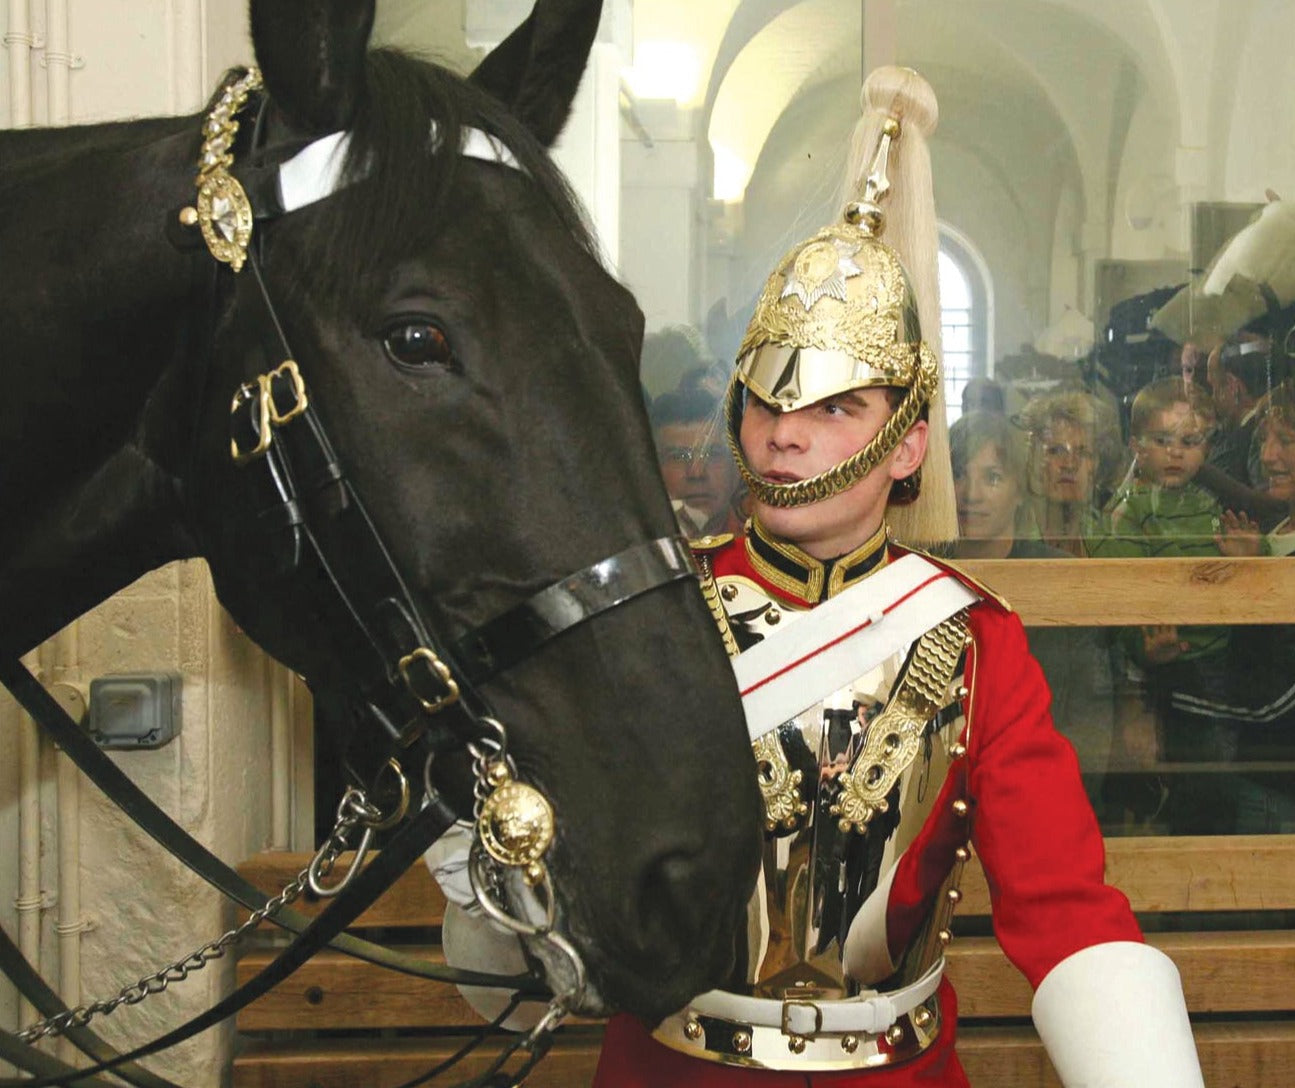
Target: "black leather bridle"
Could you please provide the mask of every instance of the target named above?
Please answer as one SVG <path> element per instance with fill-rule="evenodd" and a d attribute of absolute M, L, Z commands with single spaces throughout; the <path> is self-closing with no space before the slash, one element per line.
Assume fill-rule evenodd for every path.
<path fill-rule="evenodd" d="M 234 288 L 248 311 L 261 314 L 261 345 L 266 358 L 283 360 L 234 392 L 230 421 L 231 456 L 252 475 L 258 524 L 267 529 L 276 572 L 288 593 L 313 594 L 323 584 L 329 608 L 341 614 L 368 664 L 351 672 L 377 730 L 378 765 L 408 779 L 404 767 L 424 767 L 445 750 L 467 748 L 481 769 L 494 763 L 515 775 L 506 747 L 506 733 L 476 686 L 533 654 L 558 635 L 647 592 L 698 573 L 685 542 L 675 536 L 646 541 L 570 575 L 477 629 L 450 639 L 427 620 L 343 466 L 314 405 L 262 275 L 259 232 L 245 253 L 250 272 L 237 277 Z M 397 970 L 461 985 L 503 986 L 533 1000 L 545 992 L 535 976 L 497 976 L 428 964 L 345 934 L 344 930 L 460 817 L 440 795 L 430 790 L 419 809 L 380 813 L 370 807 L 369 826 L 401 824 L 370 865 L 353 867 L 329 907 L 311 922 L 283 906 L 267 916 L 297 936 L 267 968 L 208 1011 L 144 1046 L 118 1055 L 50 992 L 6 935 L 0 930 L 0 966 L 45 1018 L 68 1018 L 58 1030 L 97 1063 L 84 1071 L 74 1069 L 27 1046 L 23 1037 L 0 1031 L 0 1057 L 36 1075 L 36 1079 L 0 1079 L 0 1088 L 105 1083 L 97 1075 L 108 1070 L 141 1088 L 175 1088 L 133 1064 L 213 1025 L 269 990 L 325 945 Z M 194 872 L 252 911 L 265 906 L 265 897 L 177 826 L 98 749 L 19 662 L 0 663 L 0 680 L 91 780 L 142 828 Z M 558 994 L 535 1031 L 519 1037 L 473 1085 L 517 1084 L 549 1048 L 550 1033 L 579 994 Z M 272 183 L 277 168 L 252 166 L 237 172 L 257 221 L 270 221 L 285 210 Z M 182 215 L 183 230 L 169 229 L 179 245 L 191 244 L 196 220 Z M 267 102 L 261 97 L 252 143 L 257 143 Z M 563 941 L 564 951 L 584 974 L 575 952 Z M 478 810 L 487 784 L 477 777 Z M 505 1073 L 505 1064 L 519 1054 L 521 1065 Z M 477 852 L 476 866 L 493 864 Z"/>

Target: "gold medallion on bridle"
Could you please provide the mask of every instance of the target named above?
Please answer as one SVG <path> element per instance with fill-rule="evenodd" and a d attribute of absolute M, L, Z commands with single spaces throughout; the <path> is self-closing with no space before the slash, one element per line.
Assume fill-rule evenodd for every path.
<path fill-rule="evenodd" d="M 554 837 L 554 817 L 551 805 L 539 791 L 525 783 L 509 780 L 499 785 L 483 802 L 477 822 L 478 834 L 485 849 L 492 858 L 503 865 L 523 868 L 526 881 L 533 886 L 543 878 L 543 867 L 540 863 Z"/>
<path fill-rule="evenodd" d="M 223 89 L 204 122 L 194 214 L 182 213 L 182 222 L 197 221 L 208 249 L 214 258 L 238 272 L 245 262 L 253 227 L 253 210 L 243 187 L 230 172 L 234 164 L 233 149 L 239 128 L 239 114 L 252 94 L 263 88 L 259 69 L 251 68 Z"/>
<path fill-rule="evenodd" d="M 253 227 L 253 211 L 244 189 L 235 178 L 223 169 L 216 169 L 199 182 L 196 202 L 197 218 L 206 245 L 214 258 L 229 265 L 236 272 L 240 270 L 244 262 Z"/>

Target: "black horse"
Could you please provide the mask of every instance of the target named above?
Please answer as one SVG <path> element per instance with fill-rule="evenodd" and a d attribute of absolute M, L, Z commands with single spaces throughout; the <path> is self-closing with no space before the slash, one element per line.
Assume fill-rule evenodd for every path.
<path fill-rule="evenodd" d="M 292 345 L 313 408 L 413 603 L 452 644 L 572 573 L 674 532 L 636 380 L 642 318 L 631 297 L 603 268 L 546 150 L 565 122 L 600 15 L 597 0 L 539 0 L 532 15 L 466 79 L 392 51 L 367 51 L 374 3 L 253 1 L 251 25 L 267 106 L 242 118 L 235 155 L 270 169 L 325 133 L 349 132 L 344 186 L 255 228 L 260 267 L 235 273 L 218 265 L 174 213 L 193 199 L 203 116 L 0 134 L 0 367 L 0 655 L 17 656 L 147 570 L 177 558 L 204 557 L 224 606 L 263 648 L 303 676 L 320 699 L 368 722 L 390 672 L 362 642 L 319 561 L 293 553 L 290 502 L 268 519 L 262 464 L 236 465 L 230 455 L 230 396 L 256 399 L 257 375 L 276 369 L 275 338 Z M 480 693 L 506 728 L 519 775 L 552 799 L 558 835 L 548 856 L 563 929 L 592 976 L 586 1010 L 664 1014 L 721 979 L 732 953 L 720 936 L 734 931 L 757 867 L 759 811 L 754 767 L 729 666 L 695 581 L 664 583 L 559 635 L 480 683 Z M 510 162 L 456 153 L 486 133 Z"/>

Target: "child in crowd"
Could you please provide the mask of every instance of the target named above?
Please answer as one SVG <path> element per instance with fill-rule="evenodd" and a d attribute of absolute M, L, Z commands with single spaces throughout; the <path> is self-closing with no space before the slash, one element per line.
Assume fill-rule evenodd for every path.
<path fill-rule="evenodd" d="M 1189 557 L 1245 554 L 1252 547 L 1257 528 L 1243 515 L 1224 514 L 1216 498 L 1193 481 L 1208 455 L 1218 418 L 1211 399 L 1199 388 L 1174 377 L 1147 385 L 1133 400 L 1129 435 L 1133 461 L 1128 479 L 1109 504 L 1108 529 L 1089 544 L 1094 557 Z M 1146 692 L 1161 730 L 1160 750 L 1166 761 L 1225 763 L 1235 759 L 1238 725 L 1230 714 L 1229 628 L 1218 625 L 1160 625 L 1129 632 L 1124 645 L 1145 674 Z M 1180 774 L 1165 806 L 1171 833 L 1215 833 L 1232 830 L 1233 804 L 1222 774 L 1195 776 L 1190 781 Z"/>

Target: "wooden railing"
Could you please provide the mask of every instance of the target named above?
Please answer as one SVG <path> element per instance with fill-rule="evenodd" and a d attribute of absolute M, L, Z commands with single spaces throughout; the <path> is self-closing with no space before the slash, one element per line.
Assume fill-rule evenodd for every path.
<path fill-rule="evenodd" d="M 1165 950 L 1179 966 L 1208 1086 L 1279 1088 L 1295 1083 L 1295 935 L 1270 912 L 1295 912 L 1295 836 L 1221 836 L 1202 838 L 1118 838 L 1107 840 L 1107 879 L 1125 892 L 1147 928 L 1149 941 Z M 235 1063 L 234 1088 L 389 1088 L 428 1069 L 462 1041 L 455 1033 L 480 1022 L 451 988 L 392 973 L 343 956 L 325 953 L 241 1014 L 237 1023 L 247 1042 Z M 1007 598 L 1029 626 L 1110 626 L 1155 623 L 1295 623 L 1295 583 L 1286 560 L 1021 560 L 966 563 L 965 568 Z M 949 971 L 960 1001 L 960 1053 L 972 1084 L 993 1088 L 1057 1088 L 1059 1083 L 1029 1022 L 1031 992 L 988 935 L 957 937 L 949 949 Z M 411 941 L 434 960 L 444 899 L 422 866 L 416 866 L 360 920 L 360 928 L 390 940 Z M 597 1058 L 599 1027 L 593 1023 L 564 1027 L 553 1054 L 527 1083 L 538 1088 L 578 1088 L 589 1083 Z M 983 876 L 974 863 L 968 867 L 954 932 L 988 932 L 989 899 Z M 300 854 L 262 854 L 239 869 L 271 895 L 296 874 L 306 859 Z M 270 949 L 257 949 L 239 961 L 240 982 L 269 962 Z"/>

